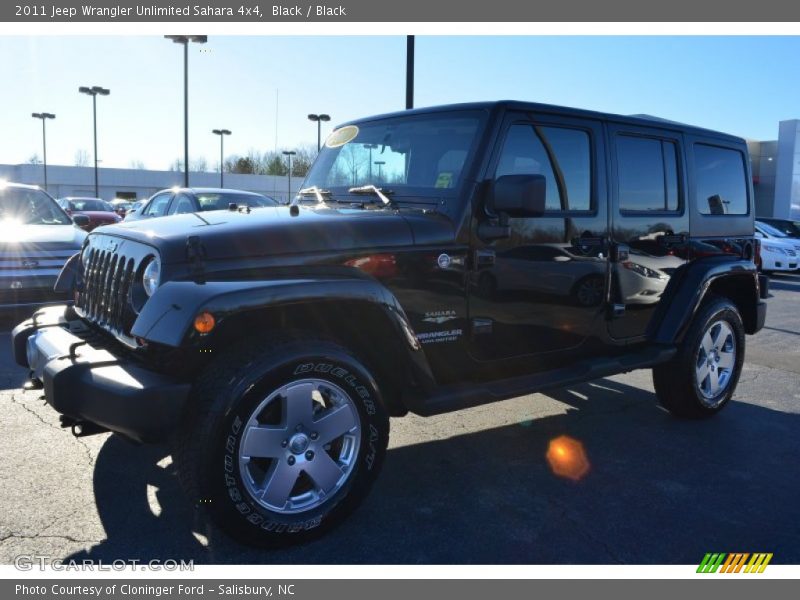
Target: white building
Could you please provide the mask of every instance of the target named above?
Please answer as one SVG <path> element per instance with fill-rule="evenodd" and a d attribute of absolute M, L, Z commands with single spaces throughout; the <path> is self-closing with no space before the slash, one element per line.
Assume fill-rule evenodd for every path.
<path fill-rule="evenodd" d="M 162 189 L 183 185 L 184 172 L 105 168 L 100 168 L 98 172 L 99 196 L 108 201 L 118 198 L 133 200 L 145 199 Z M 71 196 L 95 196 L 94 167 L 47 165 L 47 191 L 56 198 Z M 224 173 L 224 187 L 259 192 L 281 201 L 289 199 L 288 177 Z M 0 165 L 0 179 L 12 182 L 43 186 L 44 171 L 42 164 Z M 219 173 L 199 172 L 189 172 L 190 187 L 219 187 L 220 179 Z M 302 178 L 293 177 L 291 181 L 292 193 L 296 193 L 302 183 Z"/>
<path fill-rule="evenodd" d="M 800 119 L 780 121 L 778 141 L 749 141 L 748 146 L 751 158 L 755 196 L 756 216 L 800 220 Z"/>

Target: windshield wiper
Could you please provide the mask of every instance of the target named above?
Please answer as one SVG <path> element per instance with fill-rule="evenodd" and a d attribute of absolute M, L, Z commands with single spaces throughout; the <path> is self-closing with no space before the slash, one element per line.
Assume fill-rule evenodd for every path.
<path fill-rule="evenodd" d="M 374 194 L 378 196 L 384 205 L 391 205 L 392 201 L 388 196 L 388 194 L 392 194 L 393 192 L 378 187 L 373 184 L 369 184 L 358 187 L 353 187 L 348 190 L 348 193 L 355 194 Z"/>
<path fill-rule="evenodd" d="M 324 204 L 324 196 L 331 196 L 331 191 L 326 189 L 322 189 L 315 185 L 305 188 L 299 190 L 296 197 L 292 199 L 291 205 L 296 205 L 298 197 L 313 195 L 316 197 L 318 204 Z"/>

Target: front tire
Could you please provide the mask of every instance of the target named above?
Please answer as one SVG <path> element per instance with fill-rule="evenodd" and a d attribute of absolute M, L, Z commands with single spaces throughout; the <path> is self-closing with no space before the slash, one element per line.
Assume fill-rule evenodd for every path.
<path fill-rule="evenodd" d="M 273 343 L 267 350 L 254 343 L 226 355 L 209 368 L 194 386 L 195 413 L 178 436 L 174 457 L 179 474 L 190 496 L 227 534 L 244 543 L 272 548 L 306 541 L 320 535 L 344 520 L 366 496 L 380 469 L 388 444 L 389 422 L 377 384 L 364 365 L 344 348 L 329 341 L 310 339 Z"/>
<path fill-rule="evenodd" d="M 679 417 L 696 419 L 709 417 L 719 412 L 730 400 L 735 390 L 743 366 L 745 347 L 745 335 L 741 317 L 735 305 L 726 298 L 712 297 L 701 307 L 676 355 L 672 360 L 653 369 L 653 382 L 659 402 L 673 414 Z"/>

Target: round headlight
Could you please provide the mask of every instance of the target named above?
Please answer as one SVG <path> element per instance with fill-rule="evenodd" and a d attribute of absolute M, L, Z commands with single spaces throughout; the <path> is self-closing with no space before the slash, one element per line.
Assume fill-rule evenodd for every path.
<path fill-rule="evenodd" d="M 143 275 L 143 281 L 142 281 L 144 290 L 148 297 L 152 296 L 158 287 L 160 282 L 160 262 L 157 257 L 153 257 L 145 268 Z"/>

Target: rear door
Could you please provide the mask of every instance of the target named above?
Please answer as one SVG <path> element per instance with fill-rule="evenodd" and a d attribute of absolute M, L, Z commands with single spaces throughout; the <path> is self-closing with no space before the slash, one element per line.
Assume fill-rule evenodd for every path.
<path fill-rule="evenodd" d="M 680 132 L 643 127 L 612 124 L 609 129 L 612 192 L 611 265 L 609 333 L 615 339 L 632 341 L 643 336 L 658 303 L 674 271 L 684 263 L 687 255 L 689 228 L 684 140 Z"/>

